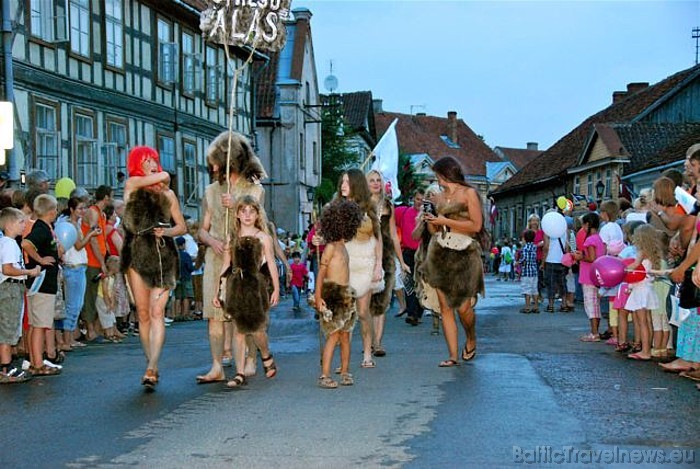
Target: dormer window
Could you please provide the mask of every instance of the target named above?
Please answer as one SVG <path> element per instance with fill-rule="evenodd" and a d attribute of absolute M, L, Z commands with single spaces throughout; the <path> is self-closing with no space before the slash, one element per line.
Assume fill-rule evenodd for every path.
<path fill-rule="evenodd" d="M 454 142 L 453 142 L 451 138 L 445 135 L 441 135 L 440 137 L 443 141 L 449 148 L 458 149 L 460 148 L 460 146 Z"/>

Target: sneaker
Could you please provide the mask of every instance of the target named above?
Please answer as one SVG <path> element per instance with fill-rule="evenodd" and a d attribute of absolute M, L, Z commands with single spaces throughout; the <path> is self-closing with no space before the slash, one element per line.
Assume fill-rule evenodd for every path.
<path fill-rule="evenodd" d="M 50 368 L 55 368 L 60 370 L 62 369 L 62 365 L 55 363 L 48 359 L 44 359 L 43 362 L 44 365 Z"/>
<path fill-rule="evenodd" d="M 32 378 L 32 375 L 27 371 L 16 368 L 12 368 L 6 373 L 0 373 L 0 384 L 10 384 L 26 382 Z"/>
<path fill-rule="evenodd" d="M 21 367 L 23 371 L 26 371 L 30 369 L 31 365 L 31 363 L 27 360 L 23 360 L 22 363 Z"/>
<path fill-rule="evenodd" d="M 600 339 L 599 335 L 598 335 L 590 333 L 581 337 L 579 340 L 583 342 L 600 342 L 601 339 Z"/>
<path fill-rule="evenodd" d="M 165 317 L 164 320 L 165 324 L 168 325 L 172 324 L 174 321 L 174 319 L 167 317 Z"/>

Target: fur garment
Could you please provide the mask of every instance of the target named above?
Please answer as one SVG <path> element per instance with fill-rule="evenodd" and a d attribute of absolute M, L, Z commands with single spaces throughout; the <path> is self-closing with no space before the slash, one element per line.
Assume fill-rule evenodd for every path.
<path fill-rule="evenodd" d="M 323 284 L 322 297 L 326 304 L 326 308 L 331 312 L 331 316 L 330 320 L 326 320 L 321 312 L 322 316 L 320 322 L 321 327 L 326 337 L 337 331 L 348 332 L 352 332 L 357 319 L 356 300 L 355 291 L 349 285 L 340 285 L 334 282 L 326 281 Z"/>
<path fill-rule="evenodd" d="M 238 238 L 233 250 L 234 268 L 230 270 L 226 280 L 226 292 L 224 306 L 225 313 L 230 316 L 235 323 L 239 332 L 246 334 L 253 333 L 265 328 L 268 319 L 269 301 L 268 278 L 261 272 L 269 270 L 266 264 L 261 267 L 261 263 L 263 254 L 261 241 L 257 237 L 251 236 Z"/>
<path fill-rule="evenodd" d="M 150 288 L 162 288 L 171 289 L 175 287 L 179 272 L 179 255 L 173 237 L 163 237 L 158 241 L 153 233 L 153 229 L 161 224 L 171 224 L 170 203 L 165 194 L 147 189 L 140 189 L 133 192 L 126 204 L 123 221 L 125 237 L 121 255 L 121 270 L 125 273 L 129 268 L 133 268 L 141 277 L 146 285 Z"/>
<path fill-rule="evenodd" d="M 396 264 L 394 259 L 395 257 L 393 241 L 390 234 L 390 228 L 389 224 L 391 216 L 391 212 L 381 216 L 380 220 L 381 234 L 383 246 L 382 247 L 382 265 L 384 273 L 384 290 L 373 294 L 370 301 L 370 313 L 374 316 L 378 316 L 384 314 L 387 310 L 392 297 L 395 281 Z"/>

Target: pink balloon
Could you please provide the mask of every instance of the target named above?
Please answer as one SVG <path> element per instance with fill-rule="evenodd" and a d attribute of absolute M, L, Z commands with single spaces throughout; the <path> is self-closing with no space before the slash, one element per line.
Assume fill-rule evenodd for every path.
<path fill-rule="evenodd" d="M 592 263 L 591 274 L 591 279 L 596 285 L 607 288 L 611 288 L 620 284 L 625 277 L 625 265 L 622 260 L 616 257 L 607 255 L 598 258 Z"/>

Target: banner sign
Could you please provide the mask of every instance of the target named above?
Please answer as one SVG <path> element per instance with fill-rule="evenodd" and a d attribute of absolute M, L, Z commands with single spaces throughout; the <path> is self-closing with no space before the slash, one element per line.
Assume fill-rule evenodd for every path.
<path fill-rule="evenodd" d="M 250 46 L 262 51 L 278 51 L 282 49 L 286 41 L 286 29 L 284 22 L 289 16 L 290 12 L 291 0 L 206 0 L 207 8 L 200 14 L 200 30 L 207 41 L 236 46 Z"/>

